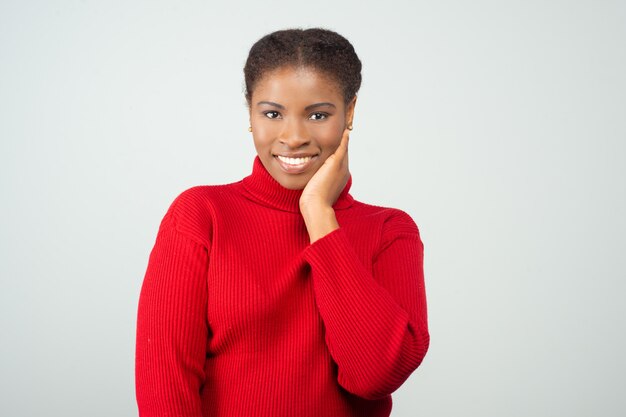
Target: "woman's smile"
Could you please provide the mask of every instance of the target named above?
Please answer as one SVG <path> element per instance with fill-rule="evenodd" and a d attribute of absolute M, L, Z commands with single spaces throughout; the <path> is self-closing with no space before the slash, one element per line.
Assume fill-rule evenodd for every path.
<path fill-rule="evenodd" d="M 313 155 L 308 155 L 304 156 L 292 157 L 281 155 L 274 155 L 275 160 L 276 160 L 283 171 L 289 174 L 298 174 L 306 172 L 315 162 L 318 158 L 317 154 Z"/>

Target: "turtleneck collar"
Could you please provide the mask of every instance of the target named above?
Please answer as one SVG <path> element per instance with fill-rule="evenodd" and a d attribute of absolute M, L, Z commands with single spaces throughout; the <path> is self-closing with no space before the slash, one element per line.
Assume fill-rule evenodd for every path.
<path fill-rule="evenodd" d="M 266 206 L 272 207 L 280 210 L 300 213 L 299 200 L 302 194 L 303 190 L 293 190 L 283 187 L 279 182 L 275 180 L 263 165 L 258 155 L 254 158 L 252 173 L 243 179 L 242 183 L 246 196 Z M 347 208 L 351 206 L 354 200 L 349 193 L 352 181 L 352 175 L 350 175 L 346 185 L 333 206 L 335 210 Z"/>

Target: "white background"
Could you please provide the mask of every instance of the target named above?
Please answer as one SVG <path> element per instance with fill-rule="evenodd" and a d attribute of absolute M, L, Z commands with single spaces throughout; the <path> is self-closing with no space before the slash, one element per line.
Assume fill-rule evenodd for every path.
<path fill-rule="evenodd" d="M 353 197 L 365 202 L 401 208 L 411 214 L 422 232 L 432 345 L 424 363 L 394 395 L 394 416 L 622 416 L 626 414 L 626 303 L 626 244 L 626 4 L 621 1 L 317 1 L 313 2 L 105 1 L 0 1 L 0 416 L 136 416 L 134 392 L 134 333 L 139 290 L 160 220 L 174 197 L 189 186 L 237 181 L 250 173 L 254 155 L 243 94 L 243 66 L 250 46 L 266 33 L 282 28 L 319 26 L 335 30 L 350 39 L 363 62 L 363 79 L 350 146 Z"/>

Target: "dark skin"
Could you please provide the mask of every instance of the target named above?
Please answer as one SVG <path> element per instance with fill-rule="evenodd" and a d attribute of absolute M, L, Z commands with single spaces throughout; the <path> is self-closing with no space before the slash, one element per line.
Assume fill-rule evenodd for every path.
<path fill-rule="evenodd" d="M 307 68 L 281 67 L 264 75 L 255 86 L 249 105 L 250 119 L 255 147 L 263 164 L 273 178 L 287 189 L 303 189 L 299 205 L 312 243 L 329 233 L 339 228 L 333 205 L 349 179 L 348 157 L 349 127 L 352 125 L 356 100 L 355 96 L 346 106 L 340 85 L 336 81 L 315 69 Z M 285 157 L 297 158 L 298 165 L 286 165 L 280 161 Z"/>

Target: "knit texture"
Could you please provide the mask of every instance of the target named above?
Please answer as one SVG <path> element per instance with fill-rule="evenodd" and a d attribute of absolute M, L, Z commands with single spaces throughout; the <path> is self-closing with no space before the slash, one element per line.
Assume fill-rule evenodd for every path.
<path fill-rule="evenodd" d="M 147 266 L 139 300 L 136 347 L 136 394 L 140 417 L 174 416 L 299 417 L 389 417 L 392 405 L 391 395 L 421 363 L 429 346 L 423 267 L 423 246 L 416 223 L 404 211 L 360 203 L 349 194 L 352 176 L 333 207 L 340 227 L 311 244 L 298 204 L 302 190 L 285 189 L 271 176 L 256 156 L 251 174 L 237 183 L 194 187 L 177 196 L 162 220 Z"/>

